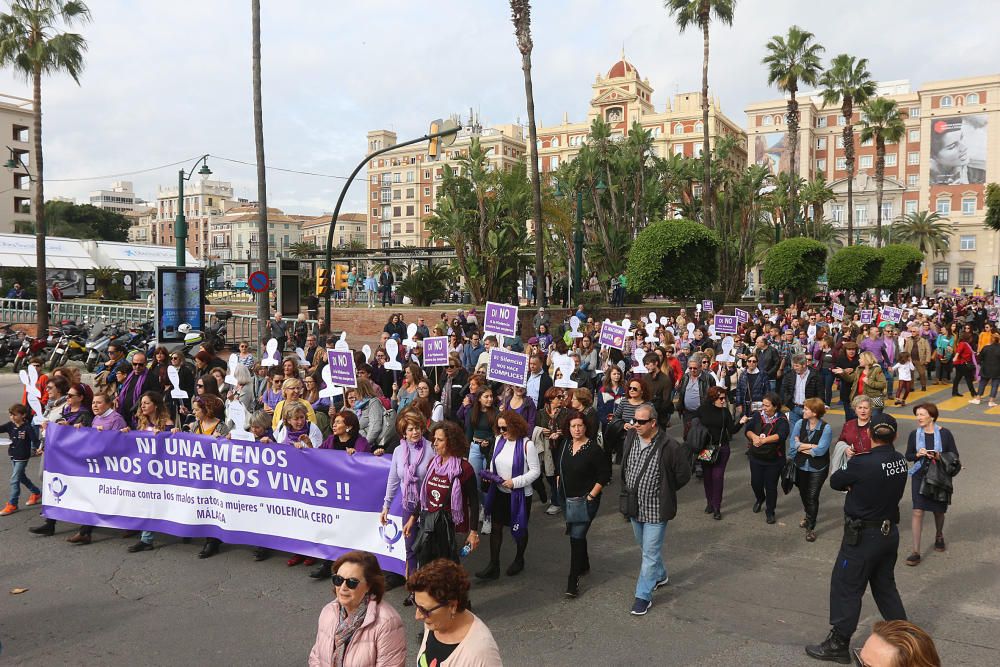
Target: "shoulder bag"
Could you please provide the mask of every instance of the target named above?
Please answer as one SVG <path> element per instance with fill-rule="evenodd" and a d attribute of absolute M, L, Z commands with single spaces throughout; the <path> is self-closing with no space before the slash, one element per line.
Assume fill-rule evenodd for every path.
<path fill-rule="evenodd" d="M 573 497 L 565 496 L 564 518 L 566 523 L 589 523 L 591 519 L 589 515 L 586 496 L 578 497 Z M 563 473 L 563 461 L 568 451 L 572 457 L 572 439 L 563 448 L 562 456 L 560 457 L 559 470 L 559 474 L 563 492 L 565 495 L 565 477 Z"/>

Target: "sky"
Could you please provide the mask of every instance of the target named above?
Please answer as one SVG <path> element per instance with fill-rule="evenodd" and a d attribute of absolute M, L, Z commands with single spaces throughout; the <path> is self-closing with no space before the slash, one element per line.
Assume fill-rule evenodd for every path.
<path fill-rule="evenodd" d="M 318 214 L 332 210 L 348 173 L 364 158 L 368 130 L 386 128 L 396 131 L 400 141 L 424 134 L 431 119 L 476 109 L 484 125 L 526 121 L 523 78 L 506 1 L 491 0 L 262 0 L 263 107 L 269 205 L 294 213 Z M 132 180 L 139 197 L 155 199 L 157 188 L 176 185 L 177 171 L 207 152 L 214 179 L 231 181 L 237 197 L 257 200 L 252 113 L 250 0 L 88 0 L 94 21 L 79 28 L 90 46 L 79 85 L 62 73 L 43 81 L 43 135 L 47 197 L 68 196 L 86 203 L 90 191 L 110 187 L 112 180 Z M 747 104 L 781 97 L 767 85 L 762 59 L 768 39 L 795 24 L 813 32 L 825 48 L 825 62 L 840 52 L 867 58 L 877 80 L 909 79 L 914 89 L 929 81 L 1000 73 L 1000 42 L 995 35 L 996 19 L 987 1 L 845 0 L 835 4 L 791 0 L 738 0 L 733 27 L 712 24 L 710 74 L 711 94 L 719 99 L 724 113 L 743 126 Z M 538 125 L 584 120 L 596 74 L 604 74 L 623 52 L 654 89 L 653 103 L 659 112 L 674 93 L 700 90 L 702 57 L 701 31 L 680 33 L 660 0 L 536 0 L 532 3 L 533 77 Z M 0 71 L 0 93 L 30 98 L 30 86 L 8 70 Z M 344 211 L 366 210 L 364 171 L 346 197 Z M 276 167 L 327 175 L 311 176 L 276 171 Z"/>

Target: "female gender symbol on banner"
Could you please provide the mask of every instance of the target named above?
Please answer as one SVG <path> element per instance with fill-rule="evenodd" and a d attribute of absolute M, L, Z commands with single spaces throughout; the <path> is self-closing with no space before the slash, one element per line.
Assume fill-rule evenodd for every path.
<path fill-rule="evenodd" d="M 266 367 L 277 366 L 280 362 L 280 354 L 278 351 L 278 341 L 274 338 L 270 338 L 265 345 L 265 356 L 261 363 L 262 366 Z"/>

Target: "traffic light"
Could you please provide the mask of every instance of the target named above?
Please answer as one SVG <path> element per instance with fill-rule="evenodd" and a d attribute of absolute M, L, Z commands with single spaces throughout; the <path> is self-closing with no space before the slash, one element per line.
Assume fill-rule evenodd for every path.
<path fill-rule="evenodd" d="M 347 265 L 336 264 L 335 267 L 335 271 L 333 287 L 334 290 L 343 290 L 347 289 L 347 284 L 349 268 Z"/>
<path fill-rule="evenodd" d="M 439 137 L 434 137 L 429 140 L 428 151 L 428 155 L 433 158 L 438 156 L 439 148 Z M 440 125 L 436 120 L 430 124 L 429 134 L 434 134 L 440 131 Z"/>
<path fill-rule="evenodd" d="M 330 286 L 329 277 L 329 270 L 326 268 L 318 268 L 316 276 L 316 289 L 315 294 L 318 296 L 325 296 Z"/>

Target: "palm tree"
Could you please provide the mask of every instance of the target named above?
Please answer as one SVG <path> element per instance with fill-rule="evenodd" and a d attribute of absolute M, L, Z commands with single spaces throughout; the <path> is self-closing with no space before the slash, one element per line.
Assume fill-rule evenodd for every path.
<path fill-rule="evenodd" d="M 321 250 L 315 243 L 306 241 L 293 243 L 289 247 L 289 252 L 292 257 L 302 259 L 310 257 Z"/>
<path fill-rule="evenodd" d="M 853 211 L 854 145 L 853 110 L 854 104 L 863 104 L 876 94 L 876 84 L 872 79 L 867 67 L 869 62 L 864 58 L 859 59 L 847 54 L 840 54 L 833 59 L 829 69 L 821 76 L 820 83 L 824 88 L 822 95 L 824 105 L 835 105 L 839 102 L 841 106 L 841 113 L 845 121 L 843 136 L 847 174 L 847 245 L 853 244 Z"/>
<path fill-rule="evenodd" d="M 703 184 L 704 200 L 710 204 L 704 207 L 703 221 L 709 228 L 713 228 L 713 205 L 709 135 L 710 131 L 709 122 L 708 72 L 709 56 L 709 27 L 712 16 L 726 25 L 732 25 L 736 0 L 665 0 L 664 4 L 674 18 L 681 32 L 691 25 L 697 24 L 702 29 L 703 43 L 702 94 L 703 149 L 702 153 L 703 169 Z"/>
<path fill-rule="evenodd" d="M 877 218 L 876 239 L 876 247 L 882 247 L 882 206 L 885 160 L 885 142 L 898 143 L 905 134 L 905 125 L 896 101 L 881 97 L 870 100 L 862 105 L 862 126 L 861 139 L 862 143 L 873 139 L 876 146 L 876 214 Z"/>
<path fill-rule="evenodd" d="M 798 147 L 799 114 L 796 96 L 800 83 L 812 86 L 816 85 L 821 70 L 820 55 L 824 50 L 822 46 L 813 42 L 814 37 L 812 33 L 793 25 L 789 28 L 787 36 L 774 35 L 766 46 L 768 53 L 761 62 L 768 67 L 768 83 L 775 86 L 789 96 L 787 104 L 788 147 L 790 152 L 789 173 L 798 176 L 796 166 Z M 798 178 L 792 178 L 789 182 L 790 188 L 787 207 L 785 224 L 790 236 L 795 223 L 795 215 L 798 209 L 796 189 Z"/>
<path fill-rule="evenodd" d="M 9 14 L 0 14 L 0 66 L 11 67 L 19 74 L 31 81 L 33 89 L 33 173 L 34 192 L 32 207 L 35 216 L 37 301 L 37 335 L 44 335 L 48 327 L 48 316 L 46 266 L 46 224 L 44 214 L 44 184 L 43 171 L 41 83 L 43 75 L 66 71 L 77 84 L 84 65 L 83 56 L 87 49 L 86 41 L 80 34 L 58 31 L 59 25 L 72 26 L 75 22 L 84 23 L 91 19 L 89 8 L 80 0 L 12 0 Z"/>
<path fill-rule="evenodd" d="M 893 236 L 901 242 L 913 245 L 924 254 L 936 257 L 946 255 L 950 247 L 950 238 L 954 232 L 947 218 L 938 213 L 924 210 L 907 214 L 898 218 L 893 225 Z"/>
<path fill-rule="evenodd" d="M 544 275 L 543 255 L 544 237 L 543 230 L 541 185 L 539 173 L 536 124 L 531 69 L 531 56 L 533 45 L 531 35 L 530 0 L 510 0 L 510 4 L 517 45 L 522 57 L 522 69 L 524 78 L 529 134 L 529 170 L 533 191 L 533 201 L 532 216 L 534 220 L 535 262 L 535 281 L 540 305 L 546 305 L 544 291 L 539 287 Z"/>
<path fill-rule="evenodd" d="M 800 193 L 803 204 L 803 215 L 807 220 L 806 226 L 809 227 L 808 218 L 812 220 L 812 224 L 817 230 L 822 222 L 824 205 L 835 198 L 835 194 L 826 182 L 821 173 L 817 178 L 806 183 L 802 188 Z M 806 215 L 808 207 L 812 209 L 812 216 Z M 807 231 L 806 236 L 814 236 Z"/>
<path fill-rule="evenodd" d="M 251 0 L 252 36 L 252 96 L 258 200 L 258 270 L 269 274 L 267 205 L 266 194 L 266 176 L 262 108 L 261 57 L 260 0 Z M 270 318 L 270 302 L 268 298 L 259 297 L 257 301 L 258 339 L 259 349 L 264 349 L 265 324 Z"/>

